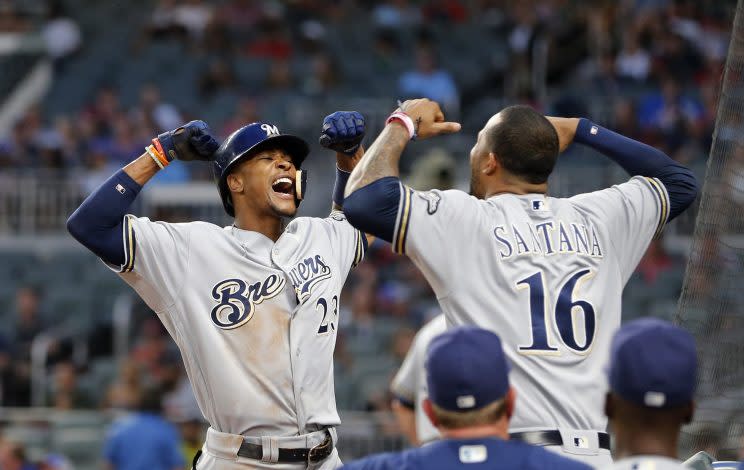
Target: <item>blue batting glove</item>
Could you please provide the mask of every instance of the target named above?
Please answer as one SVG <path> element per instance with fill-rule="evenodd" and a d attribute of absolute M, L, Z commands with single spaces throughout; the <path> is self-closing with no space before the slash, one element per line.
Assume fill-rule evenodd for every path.
<path fill-rule="evenodd" d="M 353 111 L 337 111 L 325 117 L 319 142 L 321 146 L 350 156 L 354 155 L 361 144 L 365 134 L 365 121 L 363 116 L 359 112 Z"/>
<path fill-rule="evenodd" d="M 211 134 L 208 126 L 204 121 L 196 120 L 188 123 L 174 130 L 160 134 L 153 142 L 157 141 L 169 162 L 175 159 L 186 161 L 200 160 L 205 161 L 212 161 L 214 153 L 220 145 Z"/>

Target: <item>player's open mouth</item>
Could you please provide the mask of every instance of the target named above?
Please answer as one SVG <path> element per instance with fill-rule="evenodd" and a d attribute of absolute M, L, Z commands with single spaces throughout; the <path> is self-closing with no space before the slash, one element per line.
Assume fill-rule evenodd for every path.
<path fill-rule="evenodd" d="M 294 198 L 294 183 L 291 178 L 287 177 L 281 177 L 272 182 L 272 190 L 276 193 L 283 198 Z"/>

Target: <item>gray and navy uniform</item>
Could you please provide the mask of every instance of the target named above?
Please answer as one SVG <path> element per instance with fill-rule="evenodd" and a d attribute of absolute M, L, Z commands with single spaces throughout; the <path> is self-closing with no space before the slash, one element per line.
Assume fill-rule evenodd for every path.
<path fill-rule="evenodd" d="M 542 194 L 498 193 L 483 201 L 458 190 L 417 192 L 405 187 L 396 176 L 383 177 L 355 190 L 344 199 L 344 212 L 355 227 L 392 243 L 394 251 L 408 255 L 430 283 L 446 317 L 448 327 L 471 324 L 498 333 L 512 368 L 510 381 L 518 396 L 510 431 L 526 433 L 516 437 L 532 443 L 561 445 L 564 453 L 598 466 L 610 464 L 609 437 L 605 432 L 607 421 L 602 408 L 608 384 L 604 369 L 608 359 L 612 335 L 621 323 L 621 292 L 653 237 L 659 233 L 667 221 L 684 211 L 695 199 L 698 185 L 692 172 L 661 152 L 581 118 L 573 142 L 598 150 L 635 176 L 621 185 L 568 198 L 555 198 Z"/>
<path fill-rule="evenodd" d="M 492 330 L 501 337 L 512 368 L 511 380 L 519 398 L 511 424 L 511 432 L 552 429 L 561 430 L 564 451 L 594 463 L 610 463 L 609 451 L 599 448 L 598 431 L 605 431 L 607 421 L 601 406 L 607 389 L 604 367 L 607 363 L 611 338 L 621 321 L 621 292 L 653 237 L 661 231 L 668 217 L 669 198 L 663 185 L 654 178 L 634 177 L 630 181 L 604 190 L 564 199 L 538 194 L 499 194 L 483 201 L 458 190 L 418 192 L 401 185 L 401 198 L 392 242 L 394 251 L 408 255 L 430 283 L 450 325 L 475 325 Z"/>
<path fill-rule="evenodd" d="M 228 461 L 222 460 L 223 465 L 210 465 L 208 461 L 229 458 L 231 447 L 240 443 L 236 435 L 251 436 L 266 448 L 282 447 L 282 442 L 269 439 L 301 435 L 339 424 L 334 395 L 333 354 L 337 335 L 340 294 L 349 271 L 362 260 L 366 246 L 365 236 L 349 225 L 342 212 L 334 212 L 327 218 L 297 218 L 290 222 L 276 243 L 259 233 L 201 222 L 181 223 L 153 222 L 146 218 L 126 216 L 124 226 L 125 263 L 117 270 L 157 315 L 178 345 L 201 411 L 211 426 L 199 466 L 206 462 L 205 468 L 231 468 Z M 333 468 L 341 463 L 335 453 L 317 468 Z M 306 468 L 296 464 L 268 464 L 267 468 Z M 240 458 L 234 463 L 260 466 L 261 462 Z"/>
<path fill-rule="evenodd" d="M 444 315 L 439 314 L 423 326 L 416 335 L 408 352 L 400 368 L 393 379 L 391 386 L 391 392 L 401 404 L 413 410 L 415 418 L 416 435 L 419 442 L 423 444 L 440 438 L 440 434 L 425 414 L 422 404 L 428 395 L 426 379 L 425 363 L 427 349 L 432 339 L 446 330 L 446 323 Z"/>
<path fill-rule="evenodd" d="M 639 455 L 616 460 L 613 464 L 602 468 L 599 470 L 688 470 L 691 468 L 685 466 L 681 461 L 667 457 L 651 455 Z"/>

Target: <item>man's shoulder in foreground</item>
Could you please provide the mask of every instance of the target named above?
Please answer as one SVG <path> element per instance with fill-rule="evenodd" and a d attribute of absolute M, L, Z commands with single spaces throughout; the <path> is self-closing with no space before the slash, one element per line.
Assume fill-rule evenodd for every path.
<path fill-rule="evenodd" d="M 411 449 L 402 452 L 381 454 L 365 458 L 351 463 L 342 468 L 350 470 L 385 470 L 450 469 L 460 467 L 475 470 L 482 468 L 512 470 L 520 469 L 529 470 L 535 469 L 578 470 L 588 470 L 592 468 L 585 464 L 545 450 L 545 449 L 514 441 L 505 441 L 495 438 L 478 439 L 444 440 L 431 443 L 419 448 Z"/>

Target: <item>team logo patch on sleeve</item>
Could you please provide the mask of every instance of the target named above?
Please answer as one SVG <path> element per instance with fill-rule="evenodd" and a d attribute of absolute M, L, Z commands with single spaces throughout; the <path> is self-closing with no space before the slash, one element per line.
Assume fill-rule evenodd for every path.
<path fill-rule="evenodd" d="M 427 213 L 432 216 L 438 209 L 441 201 L 441 197 L 439 194 L 432 191 L 425 192 L 417 192 L 418 196 L 427 201 Z"/>

